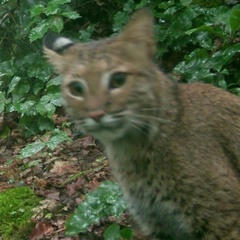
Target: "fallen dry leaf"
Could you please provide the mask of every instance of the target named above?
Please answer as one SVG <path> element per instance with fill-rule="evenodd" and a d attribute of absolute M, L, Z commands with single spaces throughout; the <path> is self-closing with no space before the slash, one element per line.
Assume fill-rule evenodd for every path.
<path fill-rule="evenodd" d="M 35 226 L 35 227 L 30 235 L 30 240 L 40 240 L 40 239 L 54 230 L 52 226 L 47 223 L 37 222 Z"/>
<path fill-rule="evenodd" d="M 55 190 L 48 190 L 44 191 L 44 196 L 48 198 L 48 199 L 59 200 L 60 192 Z"/>

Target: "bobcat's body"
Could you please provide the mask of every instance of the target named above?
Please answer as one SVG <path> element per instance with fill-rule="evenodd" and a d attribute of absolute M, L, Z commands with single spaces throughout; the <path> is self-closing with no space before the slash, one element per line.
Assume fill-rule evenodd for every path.
<path fill-rule="evenodd" d="M 169 80 L 165 75 L 161 73 L 152 61 L 154 50 L 153 30 L 152 18 L 146 10 L 140 10 L 123 32 L 114 38 L 85 44 L 74 44 L 68 39 L 62 37 L 45 39 L 45 52 L 58 71 L 64 75 L 62 89 L 67 112 L 77 121 L 82 129 L 100 139 L 105 145 L 113 174 L 120 185 L 129 210 L 133 217 L 139 224 L 143 233 L 157 239 L 163 239 L 170 237 L 176 240 L 240 240 L 240 99 L 232 94 L 206 84 L 197 84 L 181 85 Z"/>

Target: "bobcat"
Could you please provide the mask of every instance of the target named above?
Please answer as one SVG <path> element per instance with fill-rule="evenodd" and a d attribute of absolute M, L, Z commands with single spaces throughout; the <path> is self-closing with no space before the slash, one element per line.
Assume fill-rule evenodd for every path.
<path fill-rule="evenodd" d="M 121 33 L 115 36 L 102 40 L 85 43 L 75 43 L 66 37 L 49 35 L 44 39 L 44 51 L 49 60 L 55 67 L 57 72 L 63 75 L 62 92 L 67 112 L 86 133 L 91 133 L 104 144 L 108 155 L 112 172 L 121 188 L 130 213 L 139 225 L 142 233 L 153 239 L 196 240 L 240 240 L 240 98 L 230 93 L 210 85 L 201 83 L 187 84 L 180 84 L 170 79 L 159 70 L 153 60 L 155 51 L 154 28 L 153 18 L 147 9 L 142 9 L 137 11 Z"/>

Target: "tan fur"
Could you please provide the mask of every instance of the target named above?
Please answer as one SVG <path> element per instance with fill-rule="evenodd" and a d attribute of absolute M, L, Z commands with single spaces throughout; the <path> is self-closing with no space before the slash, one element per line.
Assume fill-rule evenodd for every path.
<path fill-rule="evenodd" d="M 178 84 L 168 79 L 156 66 L 152 60 L 155 49 L 153 34 L 153 19 L 147 10 L 141 10 L 136 13 L 123 31 L 118 36 L 95 42 L 74 44 L 59 54 L 45 47 L 45 52 L 50 60 L 55 66 L 59 73 L 63 74 L 62 90 L 67 112 L 79 125 L 85 131 L 91 133 L 102 141 L 106 148 L 113 174 L 120 185 L 129 210 L 133 217 L 139 224 L 143 233 L 155 239 L 164 239 L 169 237 L 175 240 L 240 240 L 240 99 L 236 96 L 207 84 Z M 126 82 L 118 88 L 110 89 L 111 75 L 116 72 L 127 72 Z M 75 94 L 70 90 L 70 83 L 79 82 L 84 89 L 83 93 Z"/>

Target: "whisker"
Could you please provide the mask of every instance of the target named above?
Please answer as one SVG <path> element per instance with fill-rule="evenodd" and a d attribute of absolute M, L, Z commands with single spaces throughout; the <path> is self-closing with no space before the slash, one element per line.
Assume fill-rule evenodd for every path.
<path fill-rule="evenodd" d="M 150 124 L 136 119 L 132 119 L 129 121 L 137 125 L 142 126 L 143 124 L 152 128 L 153 128 L 158 131 L 158 127 L 154 125 L 150 125 Z M 143 132 L 144 132 L 141 128 L 140 130 Z"/>
<path fill-rule="evenodd" d="M 170 120 L 165 119 L 149 115 L 145 116 L 147 115 L 135 114 L 134 113 L 134 117 L 143 118 L 147 117 L 154 120 L 158 121 L 162 123 L 175 123 Z"/>
<path fill-rule="evenodd" d="M 161 110 L 164 108 L 160 107 L 150 107 L 148 108 L 147 106 L 146 108 L 142 108 L 139 110 L 148 110 L 146 111 L 151 110 Z"/>
<path fill-rule="evenodd" d="M 146 136 L 148 136 L 146 132 L 141 129 L 141 127 L 138 127 L 142 125 L 139 123 L 143 123 L 138 121 L 132 120 L 131 119 L 130 123 L 132 127 L 133 127 L 142 133 Z"/>
<path fill-rule="evenodd" d="M 144 108 L 140 108 L 139 111 L 161 111 L 169 109 L 166 107 L 148 107 L 150 108 L 146 107 Z"/>

